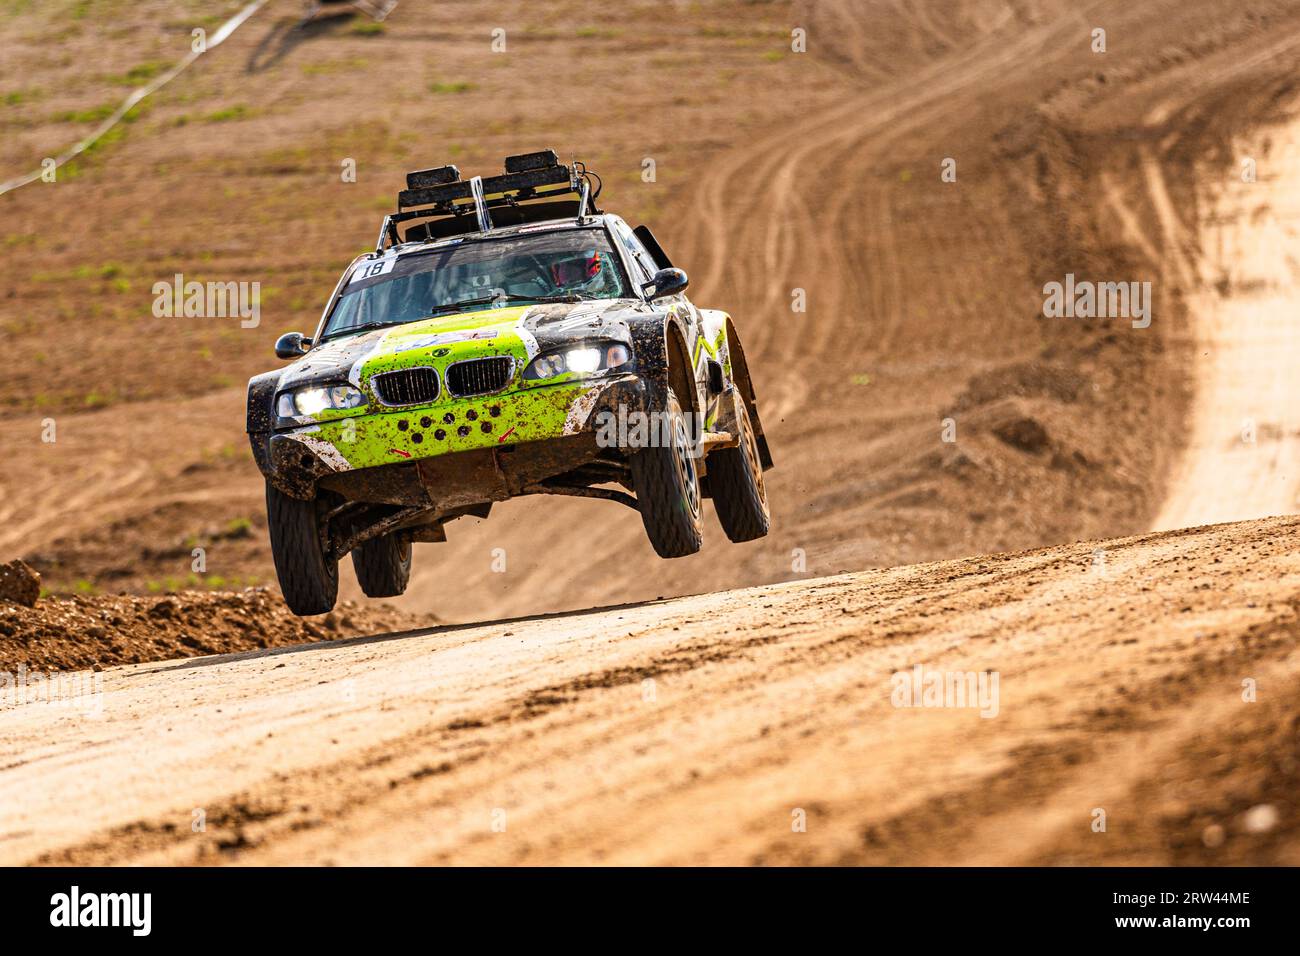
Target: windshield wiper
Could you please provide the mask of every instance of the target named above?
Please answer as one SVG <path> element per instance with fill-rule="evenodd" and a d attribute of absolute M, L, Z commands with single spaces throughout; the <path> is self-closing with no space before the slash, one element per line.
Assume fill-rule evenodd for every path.
<path fill-rule="evenodd" d="M 508 293 L 496 293 L 434 307 L 429 316 L 458 311 L 474 306 L 504 302 L 539 302 L 543 303 L 560 302 L 575 302 L 599 298 L 588 294 L 574 293 L 553 296 L 539 295 L 524 295 Z"/>
<path fill-rule="evenodd" d="M 528 297 L 535 301 L 548 302 L 572 302 L 594 300 L 602 298 L 591 293 L 573 292 L 549 296 L 538 296 Z"/>
<path fill-rule="evenodd" d="M 503 298 L 509 300 L 508 296 L 487 295 L 470 299 L 445 304 L 433 307 L 429 314 L 431 316 L 442 314 L 448 312 L 456 312 L 475 305 L 488 304 Z"/>
<path fill-rule="evenodd" d="M 355 333 L 369 331 L 376 329 L 392 327 L 403 323 L 396 321 L 384 321 L 382 322 L 370 322 L 355 326 L 337 329 L 326 333 L 322 336 L 322 340 Z"/>

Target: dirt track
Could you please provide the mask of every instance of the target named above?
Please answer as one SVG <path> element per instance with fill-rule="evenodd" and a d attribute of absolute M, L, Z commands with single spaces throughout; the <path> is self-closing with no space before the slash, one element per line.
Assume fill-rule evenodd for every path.
<path fill-rule="evenodd" d="M 670 601 L 232 656 L 113 669 L 105 674 L 103 716 L 84 718 L 37 705 L 0 713 L 0 862 L 85 863 L 1065 863 L 1300 862 L 1297 837 L 1299 607 L 1275 595 L 1300 591 L 1300 519 L 1283 519 L 811 580 Z M 1000 676 L 996 717 L 971 709 L 903 709 L 891 705 L 891 674 L 919 665 L 946 671 L 996 671 Z M 1097 807 L 1107 812 L 1106 833 L 1091 830 Z M 1257 682 L 1257 703 L 1242 701 L 1246 679 Z M 806 832 L 791 831 L 796 810 L 806 812 Z M 205 812 L 205 832 L 191 830 L 195 808 Z"/>
<path fill-rule="evenodd" d="M 29 556 L 56 590 L 172 590 L 187 583 L 190 547 L 201 543 L 227 586 L 267 580 L 258 480 L 242 446 L 240 377 L 268 366 L 275 333 L 303 326 L 406 169 L 431 162 L 417 126 L 467 170 L 544 142 L 600 162 L 611 208 L 649 221 L 690 273 L 695 301 L 732 310 L 745 337 L 778 467 L 770 476 L 776 528 L 767 540 L 732 549 L 711 526 L 702 556 L 669 563 L 651 557 L 636 516 L 599 502 L 515 502 L 417 552 L 417 576 L 401 609 L 472 623 L 379 638 L 107 669 L 102 719 L 38 705 L 0 708 L 0 862 L 362 862 L 1297 863 L 1298 522 L 1285 518 L 1100 542 L 1117 535 L 1295 511 L 1300 483 L 1295 365 L 1295 71 L 1300 65 L 1300 7 L 1290 2 L 958 3 L 698 4 L 670 50 L 657 42 L 662 4 L 630 5 L 622 20 L 561 32 L 512 13 L 512 55 L 494 60 L 468 23 L 504 13 L 478 0 L 361 35 L 342 22 L 294 35 L 278 3 L 169 87 L 125 135 L 56 187 L 6 194 L 0 323 L 19 357 L 1 383 L 0 557 Z M 40 58 L 43 23 L 16 15 L 0 40 L 26 85 L 4 120 L 0 157 L 12 173 L 63 142 L 103 82 L 73 69 L 87 28 L 68 25 L 62 63 Z M 151 281 L 201 269 L 201 277 L 261 279 L 274 287 L 262 329 L 162 325 L 147 314 Z M 1154 323 L 1044 320 L 1041 286 L 1066 274 L 1154 284 Z M 891 706 L 891 675 L 918 665 L 945 672 L 997 672 L 999 714 Z M 104 71 L 171 56 L 191 12 L 160 0 L 125 12 L 168 27 L 114 33 Z M 337 156 L 359 156 L 365 186 L 336 187 Z M 78 348 L 54 348 L 47 329 L 74 322 Z M 580 84 L 542 68 L 559 58 L 584 66 Z M 808 26 L 809 54 L 788 54 L 790 24 Z M 1082 539 L 1047 551 L 918 563 Z M 647 152 L 659 160 L 660 183 L 647 189 L 637 175 Z M 350 92 L 384 89 L 381 118 Z M 1094 24 L 1109 30 L 1104 59 L 1087 49 Z M 1242 154 L 1259 159 L 1258 183 L 1239 182 Z M 58 420 L 58 443 L 36 442 L 44 416 Z M 957 159 L 958 183 L 938 181 L 943 158 Z M 508 574 L 489 571 L 492 548 L 509 554 Z M 807 292 L 808 312 L 791 312 L 792 290 Z M 76 210 L 77 228 L 48 232 Z"/>

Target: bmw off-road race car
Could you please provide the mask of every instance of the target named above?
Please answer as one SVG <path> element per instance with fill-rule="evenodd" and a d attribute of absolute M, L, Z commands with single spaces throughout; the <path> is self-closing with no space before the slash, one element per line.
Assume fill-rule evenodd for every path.
<path fill-rule="evenodd" d="M 547 150 L 506 158 L 505 175 L 464 180 L 452 165 L 409 173 L 395 213 L 386 216 L 374 251 L 356 258 L 344 272 L 311 339 L 295 332 L 280 337 L 275 354 L 293 364 L 252 378 L 248 387 L 247 432 L 266 485 L 269 532 L 279 583 L 290 609 L 301 615 L 325 613 L 336 603 L 339 559 L 350 553 L 362 591 L 375 598 L 403 594 L 410 578 L 413 542 L 444 542 L 446 523 L 463 516 L 487 517 L 493 503 L 524 495 L 572 495 L 607 499 L 639 509 L 649 540 L 660 557 L 688 556 L 702 546 L 701 499 L 710 496 L 726 535 L 737 543 L 766 535 L 770 518 L 762 472 L 772 464 L 746 362 L 733 322 L 725 312 L 697 309 L 686 297 L 687 275 L 672 264 L 651 232 L 596 209 L 601 180 L 580 162 L 564 166 Z"/>

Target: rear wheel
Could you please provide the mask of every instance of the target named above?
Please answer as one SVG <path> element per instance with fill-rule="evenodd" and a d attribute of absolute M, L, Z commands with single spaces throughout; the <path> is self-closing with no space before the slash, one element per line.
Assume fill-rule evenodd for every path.
<path fill-rule="evenodd" d="M 363 543 L 352 551 L 353 566 L 362 591 L 369 597 L 376 598 L 397 596 L 404 593 L 409 582 L 412 564 L 413 545 L 409 538 L 397 533 L 390 533 Z"/>
<path fill-rule="evenodd" d="M 770 524 L 770 511 L 763 481 L 762 468 L 757 441 L 745 402 L 737 400 L 739 439 L 736 447 L 717 449 L 710 454 L 707 461 L 708 480 L 715 510 L 725 533 L 732 542 L 750 541 L 767 535 Z"/>
<path fill-rule="evenodd" d="M 281 591 L 291 611 L 300 616 L 322 614 L 332 610 L 337 598 L 338 576 L 337 561 L 326 554 L 318 528 L 316 500 L 304 501 L 289 497 L 267 482 L 266 493 L 269 532 L 273 558 Z"/>
<path fill-rule="evenodd" d="M 645 530 L 657 554 L 665 558 L 681 557 L 698 552 L 702 544 L 701 493 L 696 460 L 696 446 L 691 440 L 687 420 L 674 392 L 668 387 L 661 412 L 666 418 L 662 428 L 653 429 L 656 447 L 647 447 L 633 455 L 630 462 L 634 487 Z"/>

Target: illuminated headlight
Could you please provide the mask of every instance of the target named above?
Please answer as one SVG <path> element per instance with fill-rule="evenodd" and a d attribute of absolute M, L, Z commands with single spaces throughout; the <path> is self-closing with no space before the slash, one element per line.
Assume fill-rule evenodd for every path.
<path fill-rule="evenodd" d="M 281 418 L 313 417 L 325 410 L 342 410 L 360 407 L 366 403 L 365 396 L 357 389 L 349 385 L 335 385 L 333 386 L 311 386 L 283 393 L 279 397 L 277 403 L 277 413 Z"/>
<path fill-rule="evenodd" d="M 584 376 L 617 368 L 628 363 L 632 356 L 628 347 L 620 343 L 608 343 L 577 346 L 545 353 L 536 357 L 526 369 L 523 376 L 524 380 L 545 380 L 569 373 L 579 376 Z"/>

